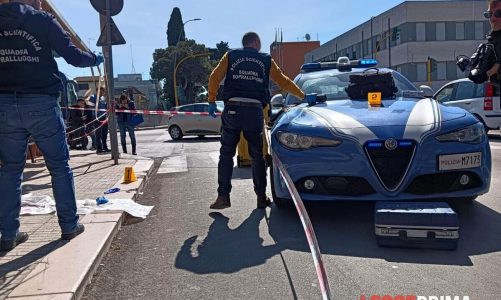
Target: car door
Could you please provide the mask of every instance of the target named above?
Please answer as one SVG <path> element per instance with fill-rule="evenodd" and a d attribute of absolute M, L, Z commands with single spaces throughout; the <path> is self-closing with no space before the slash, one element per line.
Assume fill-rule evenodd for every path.
<path fill-rule="evenodd" d="M 471 113 L 475 113 L 478 105 L 483 103 L 483 98 L 478 98 L 480 99 L 475 98 L 476 85 L 470 81 L 461 81 L 454 84 L 454 90 L 453 95 L 451 101 L 449 101 L 449 105 L 463 108 Z M 482 101 L 482 103 L 478 101 Z"/>
<path fill-rule="evenodd" d="M 437 92 L 433 98 L 442 104 L 446 105 L 450 105 L 450 101 L 452 101 L 455 84 L 456 83 L 451 83 L 447 85 L 446 85 L 441 89 Z"/>
<path fill-rule="evenodd" d="M 200 115 L 198 118 L 199 121 L 198 126 L 198 131 L 201 133 L 217 133 L 219 132 L 220 124 L 220 117 L 216 118 L 211 117 L 213 116 L 205 115 Z M 201 112 L 208 113 L 209 109 L 209 107 L 208 103 L 200 103 L 202 104 L 197 104 L 195 109 L 197 112 Z"/>
<path fill-rule="evenodd" d="M 194 122 L 193 117 L 195 116 L 188 114 L 180 114 L 176 116 L 175 123 L 180 127 L 184 134 L 189 134 L 193 132 L 196 128 L 196 122 Z M 183 113 L 187 113 L 195 111 L 194 110 L 194 105 L 185 105 L 179 108 L 179 112 Z"/>

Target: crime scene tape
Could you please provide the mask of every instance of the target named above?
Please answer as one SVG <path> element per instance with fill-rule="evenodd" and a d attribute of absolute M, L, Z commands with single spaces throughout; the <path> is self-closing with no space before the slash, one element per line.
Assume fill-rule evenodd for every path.
<path fill-rule="evenodd" d="M 93 120 L 80 127 L 74 129 L 68 132 L 66 132 L 67 135 L 71 134 L 82 129 L 87 127 L 91 124 L 97 121 L 103 125 L 104 125 L 103 122 L 106 122 L 107 124 L 108 120 L 106 119 L 100 120 L 96 118 L 96 119 Z"/>
<path fill-rule="evenodd" d="M 184 112 L 174 111 L 152 110 L 131 110 L 119 109 L 115 109 L 115 112 L 126 113 L 140 114 L 151 115 L 196 115 L 209 116 L 209 112 Z M 107 109 L 103 109 L 85 108 L 67 107 L 63 107 L 60 109 L 77 110 L 82 110 L 103 111 L 108 111 Z M 217 112 L 216 115 L 220 115 L 223 113 Z"/>
<path fill-rule="evenodd" d="M 273 152 L 273 161 L 275 161 L 282 177 L 285 181 L 286 186 L 290 193 L 301 221 L 309 246 L 313 259 L 322 295 L 323 300 L 331 300 L 331 293 L 327 276 L 315 232 L 310 219 L 303 202 L 292 180 L 285 167 L 279 159 L 277 155 Z M 271 140 L 269 130 L 265 130 L 266 137 L 271 150 Z M 273 164 L 269 167 L 272 168 Z"/>
<path fill-rule="evenodd" d="M 92 135 L 93 134 L 102 127 L 108 123 L 108 119 L 103 120 L 105 121 L 99 121 L 102 123 L 97 127 L 92 130 L 93 131 L 87 132 L 85 134 L 73 139 L 69 140 L 69 142 L 73 142 L 84 138 Z M 75 129 L 77 130 L 71 131 L 71 133 L 72 133 L 76 131 L 86 127 L 87 126 L 82 126 L 82 127 Z M 66 135 L 69 136 L 70 134 L 70 132 Z"/>

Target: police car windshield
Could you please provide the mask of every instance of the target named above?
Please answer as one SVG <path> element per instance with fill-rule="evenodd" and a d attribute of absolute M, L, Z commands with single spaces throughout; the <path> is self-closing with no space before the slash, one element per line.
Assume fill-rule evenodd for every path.
<path fill-rule="evenodd" d="M 349 84 L 349 76 L 355 74 L 359 74 L 362 72 L 348 72 L 333 74 L 326 73 L 322 77 L 315 74 L 301 76 L 301 77 L 296 83 L 304 92 L 306 94 L 310 93 L 325 94 L 328 101 L 335 100 L 344 100 L 349 99 L 345 89 Z M 392 72 L 395 83 L 400 93 L 403 91 L 417 91 L 416 87 L 398 72 Z M 286 105 L 302 103 L 302 100 L 289 93 L 286 99 Z"/>

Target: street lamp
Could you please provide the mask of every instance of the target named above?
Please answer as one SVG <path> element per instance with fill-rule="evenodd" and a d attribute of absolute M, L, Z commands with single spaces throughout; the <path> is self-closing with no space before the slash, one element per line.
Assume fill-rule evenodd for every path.
<path fill-rule="evenodd" d="M 173 62 L 174 68 L 174 81 L 173 79 L 174 87 L 174 93 L 176 106 L 178 106 L 177 92 L 176 81 L 176 77 L 175 79 L 176 73 L 176 66 L 177 56 L 177 52 L 176 50 L 174 57 L 174 64 Z M 179 44 L 182 32 L 184 32 L 184 30 L 185 24 L 186 24 L 193 21 L 198 21 L 202 19 L 200 18 L 193 18 L 195 19 L 191 19 L 184 22 L 182 26 L 182 30 L 180 31 L 176 45 L 176 46 Z"/>
<path fill-rule="evenodd" d="M 192 58 L 203 56 L 208 56 L 212 53 L 208 52 L 206 53 L 200 53 L 189 55 L 185 57 L 176 65 L 175 65 L 173 77 L 174 91 L 174 95 L 175 105 L 178 106 L 179 106 L 177 94 L 176 83 L 177 85 L 176 75 L 178 67 L 186 60 Z"/>

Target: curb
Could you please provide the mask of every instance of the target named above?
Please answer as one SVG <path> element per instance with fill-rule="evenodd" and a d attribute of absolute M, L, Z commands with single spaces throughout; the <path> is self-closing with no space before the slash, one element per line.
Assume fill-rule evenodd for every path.
<path fill-rule="evenodd" d="M 83 217 L 80 221 L 86 225 L 86 232 L 69 242 L 60 241 L 61 246 L 46 256 L 42 260 L 30 273 L 23 282 L 8 295 L 7 299 L 25 300 L 32 299 L 67 299 L 76 300 L 82 297 L 86 287 L 91 280 L 109 249 L 115 237 L 125 220 L 125 213 L 111 213 L 90 214 Z M 138 180 L 133 183 L 124 185 L 120 179 L 113 187 L 120 187 L 121 191 L 108 198 L 127 198 L 135 201 L 144 188 L 154 166 L 154 161 L 150 159 L 146 160 L 142 159 L 135 162 L 134 167 Z"/>

